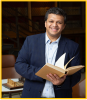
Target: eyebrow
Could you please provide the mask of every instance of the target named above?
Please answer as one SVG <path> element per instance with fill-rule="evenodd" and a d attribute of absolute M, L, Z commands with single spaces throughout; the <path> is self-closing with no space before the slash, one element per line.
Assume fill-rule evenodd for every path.
<path fill-rule="evenodd" d="M 62 20 L 58 20 L 56 21 L 63 22 Z M 54 19 L 50 19 L 48 20 L 53 20 L 54 22 Z"/>

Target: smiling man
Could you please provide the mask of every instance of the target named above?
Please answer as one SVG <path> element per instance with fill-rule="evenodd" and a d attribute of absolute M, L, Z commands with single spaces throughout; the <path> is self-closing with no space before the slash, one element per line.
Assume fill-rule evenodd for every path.
<path fill-rule="evenodd" d="M 49 14 L 47 20 L 45 22 L 46 31 L 47 35 L 49 38 L 50 39 L 52 39 L 52 42 L 58 39 L 62 31 L 65 27 L 66 24 L 64 22 L 64 17 L 60 15 L 53 14 Z"/>
<path fill-rule="evenodd" d="M 53 7 L 48 10 L 45 15 L 45 23 L 46 31 L 45 33 L 29 36 L 26 39 L 20 51 L 15 64 L 15 68 L 18 73 L 25 78 L 25 82 L 24 87 L 22 94 L 22 98 L 72 98 L 72 87 L 79 82 L 81 75 L 81 71 L 79 71 L 74 74 L 70 76 L 68 76 L 66 75 L 60 78 L 56 74 L 48 73 L 47 76 L 50 80 L 50 81 L 45 80 L 35 75 L 36 72 L 40 69 L 47 63 L 53 64 L 54 65 L 57 60 L 62 54 L 66 52 L 65 65 L 68 61 L 70 61 L 68 60 L 74 56 L 76 57 L 71 61 L 67 67 L 78 65 L 80 64 L 79 47 L 79 45 L 73 41 L 66 38 L 62 37 L 61 33 L 65 27 L 66 25 L 66 14 L 62 9 L 55 7 Z"/>

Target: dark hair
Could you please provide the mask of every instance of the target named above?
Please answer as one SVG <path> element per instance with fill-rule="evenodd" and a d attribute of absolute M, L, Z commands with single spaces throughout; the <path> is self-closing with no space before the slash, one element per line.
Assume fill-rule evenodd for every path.
<path fill-rule="evenodd" d="M 53 14 L 60 15 L 64 17 L 64 21 L 65 25 L 67 21 L 67 16 L 66 12 L 61 9 L 57 7 L 53 7 L 51 8 L 46 12 L 45 16 L 45 20 L 46 22 L 49 14 Z"/>

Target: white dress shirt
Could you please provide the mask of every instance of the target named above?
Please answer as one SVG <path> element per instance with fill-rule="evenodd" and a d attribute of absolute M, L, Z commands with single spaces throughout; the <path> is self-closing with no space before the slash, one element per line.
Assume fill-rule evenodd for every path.
<path fill-rule="evenodd" d="M 51 63 L 49 64 L 55 65 L 55 60 L 58 47 L 58 44 L 61 36 L 55 41 L 51 43 L 50 39 L 48 37 L 46 33 L 45 38 L 45 55 L 46 63 Z M 44 86 L 41 97 L 51 98 L 55 98 L 55 95 L 53 86 L 52 82 L 51 82 L 47 80 L 46 81 L 45 86 Z"/>

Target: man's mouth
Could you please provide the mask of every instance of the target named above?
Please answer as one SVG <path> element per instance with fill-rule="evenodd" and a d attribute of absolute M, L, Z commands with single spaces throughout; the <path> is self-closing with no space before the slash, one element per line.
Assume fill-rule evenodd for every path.
<path fill-rule="evenodd" d="M 58 28 L 51 28 L 52 31 L 58 31 Z"/>

